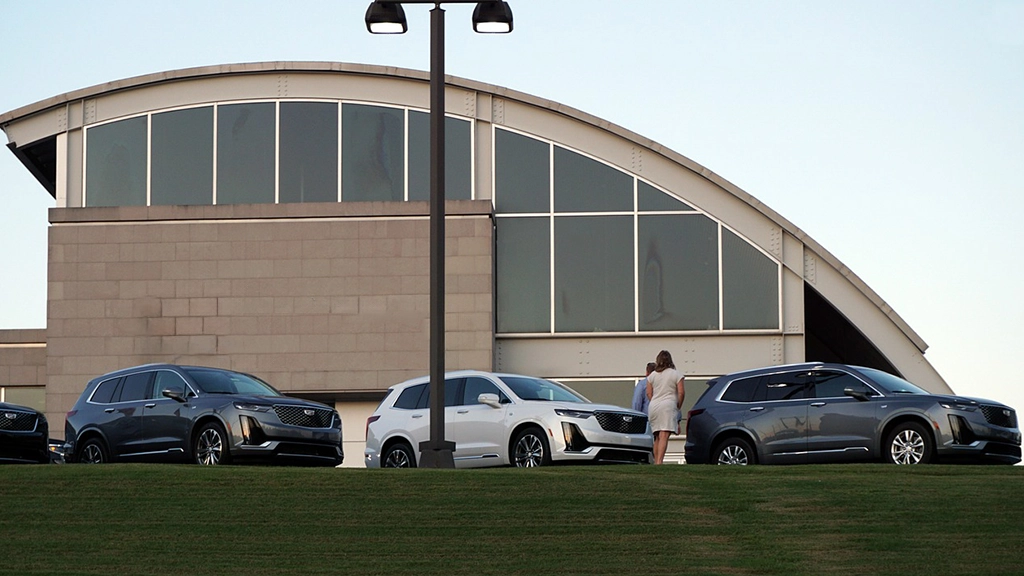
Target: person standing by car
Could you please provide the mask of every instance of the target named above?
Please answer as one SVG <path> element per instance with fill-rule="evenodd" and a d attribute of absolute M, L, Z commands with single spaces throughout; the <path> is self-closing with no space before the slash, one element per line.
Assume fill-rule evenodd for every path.
<path fill-rule="evenodd" d="M 679 432 L 680 412 L 684 399 L 684 375 L 676 370 L 670 353 L 663 349 L 657 356 L 654 372 L 647 377 L 646 395 L 649 400 L 649 421 L 654 437 L 653 453 L 655 464 L 662 464 L 670 434 Z"/>
<path fill-rule="evenodd" d="M 656 365 L 653 361 L 646 364 L 646 373 L 644 378 L 638 380 L 635 385 L 632 401 L 632 409 L 638 411 L 648 414 L 649 401 L 646 393 L 647 383 L 647 379 L 654 370 Z"/>

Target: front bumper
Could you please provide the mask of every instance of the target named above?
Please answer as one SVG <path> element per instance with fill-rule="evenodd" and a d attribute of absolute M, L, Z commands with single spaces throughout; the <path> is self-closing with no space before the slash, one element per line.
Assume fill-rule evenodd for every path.
<path fill-rule="evenodd" d="M 550 438 L 552 446 L 552 460 L 564 462 L 584 461 L 595 462 L 648 463 L 653 462 L 653 437 L 650 433 L 628 434 L 605 430 L 592 417 L 587 419 L 567 418 L 560 421 L 557 428 L 553 427 L 549 429 Z"/>
<path fill-rule="evenodd" d="M 48 446 L 48 436 L 45 430 L 30 433 L 10 432 L 0 432 L 0 462 L 19 463 L 50 463 L 50 456 Z"/>
<path fill-rule="evenodd" d="M 342 432 L 340 428 L 309 428 L 264 421 L 247 414 L 241 414 L 231 433 L 234 440 L 231 455 L 233 459 L 312 465 L 337 466 L 343 463 L 344 457 Z"/>

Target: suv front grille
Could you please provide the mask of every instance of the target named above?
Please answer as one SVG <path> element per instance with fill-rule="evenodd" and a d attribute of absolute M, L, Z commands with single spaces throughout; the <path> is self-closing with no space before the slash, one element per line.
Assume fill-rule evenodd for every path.
<path fill-rule="evenodd" d="M 37 421 L 37 417 L 35 413 L 10 410 L 0 410 L 0 430 L 4 431 L 19 432 L 31 432 L 36 429 Z"/>
<path fill-rule="evenodd" d="M 645 432 L 647 427 L 647 417 L 643 416 L 613 412 L 595 412 L 595 417 L 603 430 L 626 434 L 641 434 Z"/>
<path fill-rule="evenodd" d="M 1017 428 L 1017 421 L 1015 411 L 1011 409 L 998 406 L 986 405 L 981 405 L 980 408 L 988 423 L 999 426 L 1009 428 Z"/>
<path fill-rule="evenodd" d="M 274 410 L 281 422 L 288 425 L 315 428 L 327 428 L 332 425 L 333 417 L 333 413 L 330 409 L 315 408 L 287 405 L 275 405 Z"/>

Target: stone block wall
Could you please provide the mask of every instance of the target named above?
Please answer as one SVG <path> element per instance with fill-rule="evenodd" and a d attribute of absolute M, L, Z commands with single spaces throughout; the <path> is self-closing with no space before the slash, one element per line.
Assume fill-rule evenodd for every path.
<path fill-rule="evenodd" d="M 389 385 L 429 372 L 429 222 L 426 202 L 406 202 L 51 209 L 50 217 L 48 314 L 46 364 L 48 418 L 59 425 L 89 379 L 112 370 L 154 361 L 223 367 L 256 374 L 284 392 L 359 396 L 385 390 Z M 493 220 L 489 201 L 449 201 L 446 222 L 446 370 L 493 368 Z"/>

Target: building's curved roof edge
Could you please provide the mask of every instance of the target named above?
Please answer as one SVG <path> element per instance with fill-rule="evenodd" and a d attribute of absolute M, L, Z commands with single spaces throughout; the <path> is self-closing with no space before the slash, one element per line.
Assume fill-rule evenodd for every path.
<path fill-rule="evenodd" d="M 446 75 L 445 80 L 447 84 L 519 101 L 532 106 L 549 110 L 602 129 L 653 151 L 689 169 L 727 191 L 779 225 L 783 229 L 797 238 L 839 271 L 890 319 L 923 353 L 928 347 L 924 341 L 880 296 L 837 258 L 793 223 L 737 186 L 700 164 L 652 140 L 613 123 L 582 111 L 551 100 L 491 84 L 453 76 Z M 234 74 L 252 74 L 274 72 L 335 72 L 406 78 L 429 82 L 429 72 L 397 67 L 354 63 L 317 61 L 272 61 L 201 66 L 147 74 L 100 84 L 59 95 L 0 114 L 0 127 L 14 121 L 54 107 L 112 92 L 141 87 L 147 85 L 201 77 Z"/>

